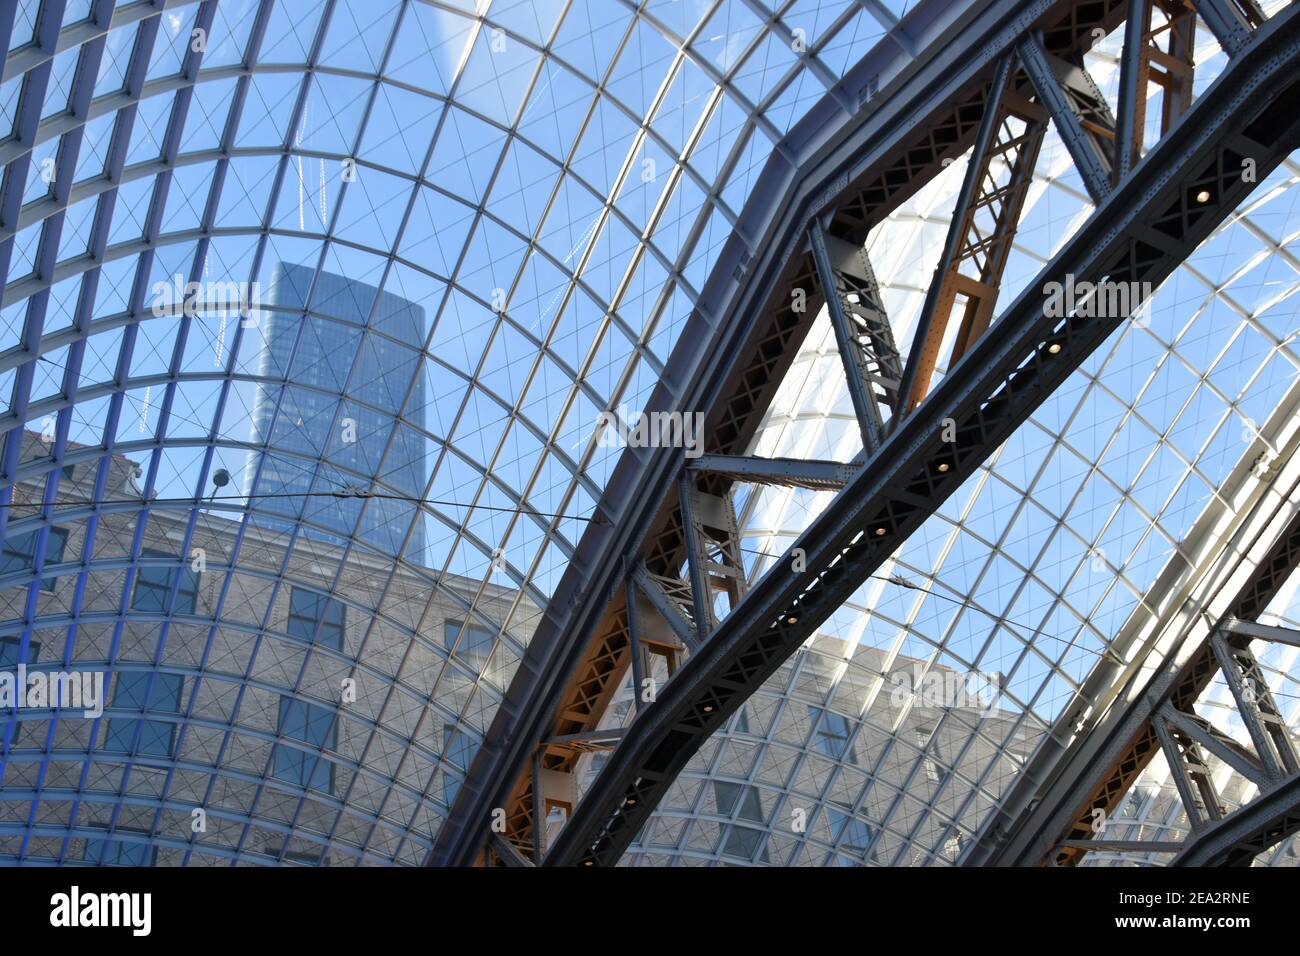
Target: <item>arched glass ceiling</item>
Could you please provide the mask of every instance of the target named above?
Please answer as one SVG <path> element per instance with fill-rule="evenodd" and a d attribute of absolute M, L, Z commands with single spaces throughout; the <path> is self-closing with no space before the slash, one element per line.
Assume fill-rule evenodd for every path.
<path fill-rule="evenodd" d="M 1293 156 L 1161 287 L 1144 314 L 1115 333 L 741 710 L 692 760 L 628 854 L 640 865 L 950 865 L 959 860 L 1055 722 L 1081 706 L 1080 685 L 1104 656 L 1129 661 L 1135 650 L 1114 640 L 1234 467 L 1278 414 L 1294 414 L 1300 379 L 1296 293 L 1300 288 L 1300 163 Z M 862 448 L 831 326 L 823 313 L 783 385 L 752 450 L 754 454 L 848 461 Z M 910 342 L 966 167 L 960 161 L 872 233 L 868 247 L 898 342 Z M 1014 299 L 1093 209 L 1062 142 L 1049 131 L 1002 288 L 1002 307 Z M 779 559 L 831 497 L 828 493 L 756 487 L 737 503 L 753 578 Z M 1156 758 L 1107 839 L 1175 839 L 1157 827 L 1187 828 L 1162 759 Z M 928 681 L 975 674 L 970 691 L 1000 682 L 995 708 L 974 693 L 971 706 L 943 707 L 924 694 L 894 693 L 900 683 L 916 687 L 918 671 Z M 1264 656 L 1272 688 L 1292 728 L 1300 728 L 1299 662 L 1293 648 L 1275 647 Z M 1122 28 L 1090 54 L 1086 66 L 1114 104 Z M 1202 24 L 1198 29 L 1196 91 L 1209 84 L 1224 64 L 1219 48 Z M 1294 583 L 1272 610 L 1295 625 Z M 1169 856 L 1100 854 L 1091 863 L 1167 860 Z M 1242 800 L 1254 791 L 1239 781 L 1222 791 Z M 1285 846 L 1270 856 L 1275 863 L 1297 858 Z M 1222 729 L 1247 740 L 1236 721 Z"/>
<path fill-rule="evenodd" d="M 591 441 L 602 408 L 643 405 L 750 187 L 777 140 L 907 9 L 903 0 L 540 0 L 461 2 L 390 0 L 206 0 L 202 3 L 20 0 L 13 15 L 0 91 L 0 164 L 4 165 L 0 378 L 5 438 L 0 640 L 3 663 L 109 671 L 108 714 L 89 721 L 38 709 L 8 715 L 0 755 L 0 861 L 420 863 L 618 453 Z"/>
<path fill-rule="evenodd" d="M 1191 828 L 1163 753 L 1156 756 L 1130 790 L 1107 824 L 1107 838 L 1119 840 L 1184 840 Z M 1293 737 L 1300 736 L 1300 648 L 1269 642 L 1256 642 L 1252 648 L 1265 674 L 1272 695 L 1286 721 Z M 1201 694 L 1197 710 L 1241 744 L 1250 738 L 1220 674 Z M 1215 789 L 1232 809 L 1256 797 L 1258 786 L 1215 757 L 1210 762 Z M 1300 576 L 1293 575 L 1259 619 L 1261 623 L 1300 629 Z M 1123 865 L 1162 865 L 1168 854 L 1107 851 L 1090 854 L 1083 863 L 1092 866 Z M 1295 867 L 1300 864 L 1300 836 L 1293 835 L 1257 857 L 1254 865 Z"/>

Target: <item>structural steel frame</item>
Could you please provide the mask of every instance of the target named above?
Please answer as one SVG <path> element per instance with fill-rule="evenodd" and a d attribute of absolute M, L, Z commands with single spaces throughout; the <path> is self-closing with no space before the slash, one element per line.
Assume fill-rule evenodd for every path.
<path fill-rule="evenodd" d="M 1083 763 L 1078 767 L 1066 767 L 1019 819 L 982 839 L 997 848 L 972 863 L 1076 865 L 1089 850 L 1110 849 L 1110 841 L 1096 835 L 1098 814 L 1103 821 L 1116 807 L 1157 751 L 1163 751 L 1192 829 L 1184 843 L 1136 841 L 1125 849 L 1135 852 L 1176 852 L 1173 866 L 1248 865 L 1257 854 L 1300 830 L 1300 763 L 1277 708 L 1248 647 L 1252 639 L 1300 645 L 1300 631 L 1254 624 L 1254 620 L 1300 564 L 1300 513 L 1294 514 L 1231 603 L 1229 612 L 1201 637 L 1194 648 L 1166 658 L 1128 709 L 1098 727 L 1086 750 L 1066 755 Z M 1194 713 L 1192 705 L 1218 673 L 1224 676 L 1254 747 L 1238 745 Z M 1213 754 L 1260 788 L 1256 798 L 1229 813 L 1221 804 L 1199 751 Z"/>
<path fill-rule="evenodd" d="M 949 61 L 969 64 L 944 85 L 925 74 L 933 59 L 899 81 L 871 119 L 884 123 L 909 105 L 922 120 L 894 127 L 895 139 L 855 139 L 871 122 L 837 144 L 872 142 L 855 165 L 836 155 L 839 174 L 817 200 L 800 195 L 806 213 L 835 237 L 861 245 L 871 227 L 977 137 L 996 81 L 1015 54 L 1078 165 L 1100 207 L 998 322 L 999 335 L 979 338 L 950 373 L 909 415 L 895 415 L 877 448 L 869 441 L 876 422 L 864 422 L 865 464 L 795 544 L 806 556 L 806 570 L 772 569 L 740 598 L 663 690 L 628 726 L 598 777 L 550 848 L 534 833 L 531 849 L 548 864 L 613 865 L 644 822 L 667 786 L 703 741 L 849 596 L 1128 315 L 1045 317 L 1041 289 L 1051 280 L 1160 283 L 1294 147 L 1300 88 L 1288 75 L 1300 57 L 1300 17 L 1290 8 L 1250 35 L 1251 57 L 1235 57 L 1190 113 L 1115 188 L 1093 117 L 1057 66 L 1087 49 L 1095 26 L 1108 30 L 1121 22 L 1128 3 L 999 4 L 978 20 L 993 39 L 967 22 L 959 39 L 983 41 L 979 53 Z M 775 327 L 758 338 L 759 370 L 728 377 L 742 385 L 741 399 L 708 406 L 712 454 L 741 454 L 812 316 L 791 308 L 790 289 L 820 292 L 816 263 L 799 253 L 804 218 L 785 207 L 779 235 L 752 266 L 768 305 L 763 313 Z M 481 753 L 459 818 L 465 835 L 435 859 L 468 863 L 486 838 L 487 807 L 509 805 L 507 839 L 533 830 L 541 805 L 527 776 L 512 779 L 510 764 Z M 631 657 L 626 613 L 616 598 L 606 612 L 605 635 L 571 673 L 569 688 L 556 703 L 557 727 L 573 732 L 599 721 Z M 637 550 L 650 570 L 670 572 L 681 566 L 683 535 L 698 609 L 707 585 L 700 580 L 689 515 L 678 517 L 666 493 L 672 480 L 658 483 L 661 513 L 644 545 L 625 548 L 611 573 L 631 574 Z M 507 725 L 510 715 L 505 707 L 488 736 L 509 733 L 514 751 L 527 753 L 539 736 Z M 571 771 L 575 755 L 542 747 L 535 758 L 537 770 Z M 581 631 L 571 627 L 560 658 L 566 666 L 576 657 Z M 641 478 L 681 466 L 662 454 Z M 930 94 L 923 111 L 910 102 L 918 84 Z M 601 583 L 592 592 L 598 604 L 618 591 Z M 1255 160 L 1258 175 L 1252 182 L 1241 174 L 1245 159 Z M 745 256 L 730 278 L 739 281 L 752 269 Z M 955 442 L 940 439 L 946 425 L 955 429 Z M 814 169 L 826 169 L 830 157 L 818 157 Z M 801 170 L 801 182 L 824 181 Z M 872 403 L 858 396 L 859 414 Z"/>
<path fill-rule="evenodd" d="M 1154 666 L 1140 671 L 1141 655 L 1129 666 L 1135 668 L 1116 698 L 1121 704 L 1085 718 L 1089 729 L 1067 749 L 1041 754 L 1026 772 L 1002 819 L 991 818 L 968 864 L 1075 865 L 1088 851 L 1112 849 L 1095 823 L 1110 816 L 1158 750 L 1163 750 L 1192 831 L 1183 843 L 1137 841 L 1131 852 L 1178 852 L 1169 865 L 1247 864 L 1256 855 L 1297 830 L 1295 779 L 1300 768 L 1294 748 L 1248 645 L 1252 639 L 1300 646 L 1300 632 L 1253 622 L 1300 564 L 1300 443 L 1292 401 L 1277 413 L 1287 420 L 1287 442 L 1278 441 L 1283 468 L 1257 473 L 1258 461 L 1243 460 L 1238 469 L 1257 474 L 1263 495 L 1254 501 L 1240 499 L 1241 480 L 1235 476 L 1224 486 L 1235 507 L 1249 513 L 1238 520 L 1240 531 L 1225 532 L 1221 512 L 1207 515 L 1215 547 L 1204 556 L 1207 562 L 1233 563 L 1213 591 L 1184 591 L 1177 581 L 1187 574 L 1212 576 L 1212 568 L 1190 567 L 1180 555 L 1175 579 L 1163 574 L 1144 606 L 1162 605 L 1164 636 L 1150 645 Z M 1217 674 L 1223 675 L 1252 746 L 1231 742 L 1194 712 L 1193 704 Z M 1213 754 L 1260 788 L 1257 797 L 1230 813 L 1222 806 L 1197 750 Z M 1220 619 L 1206 625 L 1211 607 Z"/>
<path fill-rule="evenodd" d="M 1005 0 L 983 5 L 934 1 L 921 4 L 891 30 L 892 41 L 875 45 L 828 97 L 819 102 L 783 141 L 752 190 L 752 197 L 724 248 L 646 410 L 729 408 L 726 437 L 713 451 L 741 455 L 813 315 L 804 313 L 769 316 L 760 310 L 776 274 L 756 268 L 756 263 L 788 262 L 800 237 L 791 237 L 785 249 L 773 237 L 795 207 L 823 206 L 827 187 L 848 181 L 849 171 L 861 158 L 862 144 L 883 136 L 897 156 L 899 140 L 914 129 L 920 109 L 933 110 L 944 101 L 933 91 L 949 77 L 948 59 L 930 54 L 922 66 L 914 64 L 914 53 L 965 39 L 974 24 L 979 35 L 1022 29 L 1053 4 L 1048 0 Z M 519 768 L 528 765 L 566 682 L 588 654 L 586 644 L 597 627 L 610 627 L 609 599 L 623 588 L 623 558 L 653 525 L 662 531 L 681 457 L 667 449 L 633 450 L 621 456 L 598 506 L 607 521 L 591 525 L 575 552 L 454 804 L 428 862 L 432 865 L 470 863 L 479 855 L 483 822 L 509 799 Z M 871 89 L 893 89 L 907 82 L 910 110 L 900 97 L 879 95 L 874 109 L 863 109 Z M 973 42 L 955 62 L 991 66 L 991 56 L 973 53 Z M 612 671 L 630 643 L 624 635 L 607 668 Z M 936 173 L 942 158 L 954 158 L 962 152 L 958 143 L 932 162 Z M 612 624 L 626 636 L 624 615 L 613 615 Z M 752 264 L 760 283 L 741 281 Z M 903 182 L 899 203 L 915 190 Z M 756 325 L 746 311 L 762 316 Z"/>

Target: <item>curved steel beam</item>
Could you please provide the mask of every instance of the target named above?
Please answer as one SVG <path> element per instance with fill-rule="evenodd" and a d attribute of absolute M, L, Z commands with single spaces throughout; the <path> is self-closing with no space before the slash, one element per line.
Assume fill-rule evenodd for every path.
<path fill-rule="evenodd" d="M 975 137 L 984 98 L 1000 57 L 1033 26 L 1048 24 L 1047 45 L 1054 53 L 1087 48 L 1095 25 L 1120 23 L 1123 0 L 1084 4 L 1061 0 L 995 0 L 970 4 L 934 2 L 920 4 L 840 82 L 841 96 L 825 97 L 795 127 L 765 169 L 715 267 L 647 410 L 707 410 L 708 454 L 742 455 L 821 304 L 819 285 L 804 249 L 810 217 L 836 209 L 830 232 L 842 238 L 860 238 L 968 147 Z M 566 685 L 584 663 L 598 661 L 599 679 L 608 687 L 629 665 L 622 583 L 638 551 L 650 549 L 663 564 L 682 551 L 673 487 L 683 459 L 674 449 L 630 449 L 620 458 L 599 508 L 607 522 L 590 527 L 557 589 L 502 707 L 488 732 L 429 863 L 468 865 L 484 846 L 493 809 L 505 807 L 553 715 L 567 711 Z M 811 291 L 803 311 L 790 309 L 790 290 L 793 284 Z M 858 108 L 848 115 L 839 103 L 846 98 Z M 846 202 L 834 208 L 832 201 L 847 194 Z"/>
<path fill-rule="evenodd" d="M 806 550 L 808 571 L 800 573 L 780 567 L 766 574 L 632 726 L 557 839 L 546 861 L 550 865 L 614 865 L 685 763 L 714 730 L 880 565 L 1128 316 L 1124 315 L 1051 317 L 1043 315 L 1043 288 L 1050 281 L 1162 282 L 1300 142 L 1300 11 L 1292 6 L 1267 23 L 1252 40 L 1253 56 L 1233 59 L 1199 102 L 1101 206 L 1001 319 L 998 334 L 984 337 L 919 408 L 896 429 L 858 475 L 794 545 Z M 956 420 L 957 442 L 949 446 L 939 439 L 944 419 Z M 1259 175 L 1248 182 L 1242 173 L 1244 159 L 1254 159 Z"/>

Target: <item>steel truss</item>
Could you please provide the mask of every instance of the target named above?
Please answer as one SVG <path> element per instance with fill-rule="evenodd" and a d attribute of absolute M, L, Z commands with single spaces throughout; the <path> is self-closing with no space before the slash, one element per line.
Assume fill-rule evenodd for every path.
<path fill-rule="evenodd" d="M 1256 624 L 1253 620 L 1300 564 L 1300 515 L 1296 515 L 1262 560 L 1225 614 L 1191 651 L 1165 658 L 1131 709 L 1089 741 L 1096 753 L 1091 762 L 1105 771 L 1062 776 L 1016 825 L 999 832 L 995 842 L 1013 849 L 980 862 L 1077 864 L 1088 851 L 1120 849 L 1136 852 L 1176 852 L 1169 866 L 1249 865 L 1255 856 L 1300 830 L 1300 758 L 1249 643 L 1254 639 L 1300 646 L 1300 631 Z M 1158 750 L 1164 754 L 1191 830 L 1185 842 L 1125 841 L 1123 848 L 1099 835 L 1104 823 Z M 1239 718 L 1251 738 L 1251 747 L 1238 743 L 1195 712 L 1194 703 L 1218 674 L 1223 676 Z M 1229 812 L 1213 781 L 1207 754 L 1216 757 L 1258 788 L 1256 798 Z M 1051 836 L 1065 813 L 1072 822 L 1064 831 Z M 1078 800 L 1078 787 L 1087 785 L 1094 779 L 1085 801 Z M 1048 840 L 1036 839 L 1036 832 L 1045 828 Z"/>
<path fill-rule="evenodd" d="M 1262 814 L 1258 807 L 1226 816 L 1198 751 L 1220 752 L 1270 795 L 1275 780 L 1286 777 L 1292 746 L 1275 721 L 1277 709 L 1269 700 L 1249 705 L 1268 717 L 1243 716 L 1243 726 L 1267 727 L 1253 735 L 1261 757 L 1218 739 L 1218 733 L 1205 727 L 1191 706 L 1217 670 L 1244 695 L 1261 701 L 1263 683 L 1246 642 L 1252 639 L 1289 643 L 1296 639 L 1290 630 L 1253 623 L 1300 561 L 1300 386 L 1293 386 L 1257 432 L 1256 441 L 1223 482 L 1111 644 L 1118 660 L 1096 667 L 1077 692 L 1078 707 L 1067 707 L 965 857 L 964 865 L 1074 864 L 1088 851 L 1181 852 L 1202 837 Z M 1176 787 L 1188 803 L 1193 832 L 1186 842 L 1112 840 L 1104 824 L 1155 753 L 1164 746 Z"/>
<path fill-rule="evenodd" d="M 1050 281 L 1160 283 L 1295 146 L 1300 87 L 1290 76 L 1300 59 L 1300 12 L 1290 9 L 1248 34 L 1252 56 L 1232 59 L 1217 82 L 1139 165 L 1122 174 L 1115 143 L 1137 155 L 1136 109 L 1125 108 L 1118 128 L 1081 64 L 1096 27 L 1108 32 L 1143 5 L 1115 2 L 994 3 L 916 69 L 900 76 L 850 133 L 840 134 L 789 181 L 814 185 L 788 204 L 761 254 L 720 261 L 742 288 L 718 327 L 721 336 L 755 324 L 742 349 L 726 353 L 706 413 L 708 444 L 704 460 L 660 453 L 642 467 L 639 490 L 650 507 L 606 539 L 613 565 L 587 594 L 590 642 L 579 623 L 535 649 L 554 658 L 547 676 L 557 695 L 550 710 L 532 704 L 526 728 L 503 706 L 433 860 L 460 864 L 482 857 L 494 808 L 504 808 L 504 840 L 549 865 L 613 865 L 693 753 L 1124 320 L 1124 314 L 1044 315 L 1042 292 Z M 830 288 L 829 310 L 863 436 L 864 455 L 832 502 L 795 543 L 800 561 L 784 560 L 747 588 L 729 492 L 733 481 L 781 482 L 783 466 L 742 457 L 778 384 Z M 862 248 L 868 232 L 945 165 L 969 150 L 973 152 L 946 244 L 906 366 L 902 366 Z M 1099 209 L 997 322 L 998 336 L 984 336 L 1035 156 L 1049 117 L 1068 148 Z M 636 718 L 621 734 L 589 791 L 577 802 L 578 749 L 561 741 L 599 728 L 629 666 L 638 692 Z M 668 644 L 671 681 L 642 694 L 646 650 L 657 630 L 692 639 Z M 930 389 L 948 320 L 962 315 L 948 376 Z M 801 487 L 832 476 L 829 462 L 784 465 L 786 483 Z M 552 841 L 536 825 L 553 808 L 563 809 L 567 822 Z M 1149 47 L 1148 31 L 1131 29 L 1125 39 Z M 766 301 L 757 323 L 742 311 Z M 964 41 L 976 49 L 952 55 Z"/>

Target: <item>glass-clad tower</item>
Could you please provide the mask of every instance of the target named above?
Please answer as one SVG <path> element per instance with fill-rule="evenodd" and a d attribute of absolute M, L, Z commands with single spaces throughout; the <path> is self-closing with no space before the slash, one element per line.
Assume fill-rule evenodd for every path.
<path fill-rule="evenodd" d="M 405 416 L 407 426 L 422 427 L 424 382 L 419 373 L 419 356 L 407 344 L 424 342 L 425 309 L 401 297 L 344 276 L 284 262 L 277 264 L 261 321 L 265 325 L 259 384 L 252 417 L 253 445 L 275 451 L 252 451 L 244 480 L 255 521 L 276 528 L 302 517 L 304 534 L 338 542 L 352 536 L 388 554 L 399 554 L 416 509 L 398 497 L 419 498 L 427 478 L 422 441 L 413 427 L 396 427 L 404 406 L 414 410 Z M 425 546 L 418 521 L 404 552 L 410 561 L 420 562 Z M 374 497 L 309 500 L 299 495 L 350 490 L 371 491 Z M 285 383 L 265 384 L 267 378 Z"/>

